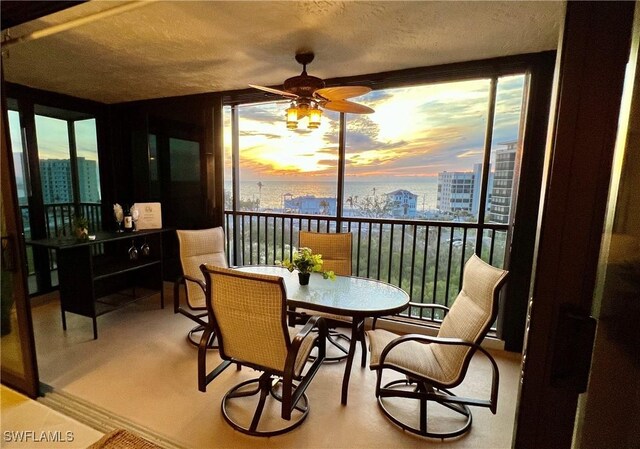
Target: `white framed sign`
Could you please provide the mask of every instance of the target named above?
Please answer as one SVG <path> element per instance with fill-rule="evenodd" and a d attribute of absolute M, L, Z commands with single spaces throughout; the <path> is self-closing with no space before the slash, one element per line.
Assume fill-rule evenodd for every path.
<path fill-rule="evenodd" d="M 153 203 L 135 203 L 134 205 L 139 211 L 139 217 L 135 228 L 139 230 L 150 229 L 158 229 L 162 228 L 161 203 L 157 202 Z"/>

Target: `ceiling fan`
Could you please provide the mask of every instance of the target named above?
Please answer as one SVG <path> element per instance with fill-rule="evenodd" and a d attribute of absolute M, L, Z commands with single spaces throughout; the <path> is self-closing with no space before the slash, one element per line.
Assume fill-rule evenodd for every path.
<path fill-rule="evenodd" d="M 367 93 L 372 89 L 364 86 L 347 86 L 325 87 L 324 80 L 307 74 L 306 66 L 314 60 L 314 53 L 310 52 L 296 53 L 295 60 L 303 66 L 302 74 L 284 80 L 283 90 L 250 84 L 253 88 L 280 95 L 291 100 L 291 104 L 287 111 L 287 128 L 292 129 L 297 128 L 299 119 L 309 116 L 308 127 L 312 129 L 320 127 L 321 108 L 345 113 L 366 114 L 375 112 L 370 107 L 347 100 Z"/>

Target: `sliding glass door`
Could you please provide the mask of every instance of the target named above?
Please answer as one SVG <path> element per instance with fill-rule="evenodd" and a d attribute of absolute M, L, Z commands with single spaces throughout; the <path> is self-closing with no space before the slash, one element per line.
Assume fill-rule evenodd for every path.
<path fill-rule="evenodd" d="M 102 225 L 100 209 L 101 198 L 95 117 L 88 114 L 35 104 L 25 104 L 10 100 L 8 115 L 19 205 L 21 211 L 24 235 L 28 239 L 64 237 L 70 234 L 73 216 L 83 216 L 89 220 L 89 229 L 100 229 Z M 45 292 L 58 284 L 55 255 L 44 250 L 34 250 L 28 247 L 29 294 Z"/>
<path fill-rule="evenodd" d="M 2 139 L 0 164 L 2 184 L 2 192 L 0 196 L 1 258 L 1 271 L 0 275 L 1 287 L 0 301 L 1 305 L 0 346 L 2 382 L 32 397 L 36 397 L 38 392 L 38 377 L 30 312 L 27 302 L 27 290 L 23 259 L 24 253 L 20 237 L 19 210 L 17 199 L 23 186 L 13 183 L 14 176 L 11 164 L 10 146 L 7 140 L 8 132 L 5 111 L 3 105 L 2 120 Z"/>

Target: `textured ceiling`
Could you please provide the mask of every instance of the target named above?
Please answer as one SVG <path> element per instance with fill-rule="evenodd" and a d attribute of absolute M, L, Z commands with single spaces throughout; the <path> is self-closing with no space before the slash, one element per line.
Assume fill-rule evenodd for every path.
<path fill-rule="evenodd" d="M 136 8 L 39 39 L 5 46 L 2 51 L 6 81 L 108 103 L 246 88 L 248 83 L 271 86 L 280 85 L 285 78 L 299 74 L 302 68 L 293 60 L 297 49 L 313 50 L 317 56 L 308 69 L 309 74 L 323 78 L 332 78 L 556 49 L 565 3 L 548 1 L 465 2 L 397 1 L 384 2 L 356 1 L 227 1 L 153 1 Z M 129 2 L 92 1 L 8 30 L 13 39 Z"/>

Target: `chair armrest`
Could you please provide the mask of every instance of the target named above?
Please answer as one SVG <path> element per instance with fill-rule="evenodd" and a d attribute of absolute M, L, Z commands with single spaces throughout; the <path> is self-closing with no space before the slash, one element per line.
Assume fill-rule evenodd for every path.
<path fill-rule="evenodd" d="M 491 354 L 479 344 L 461 339 L 457 338 L 450 338 L 436 337 L 418 334 L 409 334 L 397 338 L 388 343 L 381 354 L 379 363 L 382 367 L 388 354 L 393 348 L 409 341 L 415 341 L 434 344 L 466 346 L 480 352 L 488 358 L 491 364 L 492 370 L 492 380 L 489 407 L 493 414 L 496 413 L 499 378 L 499 372 L 497 364 L 495 360 Z"/>
<path fill-rule="evenodd" d="M 294 408 L 319 369 L 325 358 L 326 354 L 326 348 L 327 328 L 324 318 L 317 316 L 312 316 L 294 338 L 286 358 L 285 367 L 283 378 L 283 397 L 282 402 L 283 412 L 282 417 L 286 419 L 290 419 L 290 412 Z M 318 352 L 317 356 L 307 371 L 305 375 L 297 376 L 295 373 L 295 366 L 297 357 L 303 341 L 314 329 L 318 329 L 318 335 L 315 339 L 314 346 L 318 347 Z M 300 382 L 293 392 L 292 383 L 294 378 L 299 379 Z"/>
<path fill-rule="evenodd" d="M 315 329 L 319 330 L 319 338 L 326 338 L 327 332 L 327 327 L 324 318 L 317 316 L 312 316 L 298 333 L 297 333 L 292 342 L 292 348 L 296 355 L 300 347 L 303 340 L 309 333 Z"/>
<path fill-rule="evenodd" d="M 206 293 L 206 287 L 205 283 L 201 280 L 188 275 L 181 275 L 174 283 L 174 313 L 178 313 L 180 310 L 180 303 L 179 288 L 182 284 L 186 286 L 187 281 L 195 283 L 199 285 L 202 290 Z"/>
<path fill-rule="evenodd" d="M 450 308 L 440 304 L 432 303 L 425 303 L 409 302 L 408 308 L 409 307 L 415 307 L 423 309 L 428 309 L 426 308 L 443 310 L 447 313 L 450 309 Z"/>
<path fill-rule="evenodd" d="M 194 282 L 198 284 L 202 290 L 206 292 L 206 286 L 204 282 L 200 279 L 195 278 L 191 276 L 185 275 L 183 275 L 182 278 L 186 281 Z"/>
<path fill-rule="evenodd" d="M 297 357 L 299 351 L 303 341 L 314 329 L 318 329 L 318 335 L 316 345 L 323 354 L 318 354 L 317 359 L 324 359 L 324 350 L 326 342 L 327 330 L 326 322 L 322 317 L 316 316 L 312 316 L 303 327 L 296 335 L 293 340 L 287 358 L 285 365 L 285 371 L 292 373 Z"/>
<path fill-rule="evenodd" d="M 425 309 L 429 308 L 434 309 L 444 310 L 446 315 L 450 309 L 443 305 L 432 303 L 425 303 L 409 302 L 407 308 L 414 307 Z M 379 317 L 374 317 L 372 324 L 372 329 L 376 328 L 377 321 Z"/>

